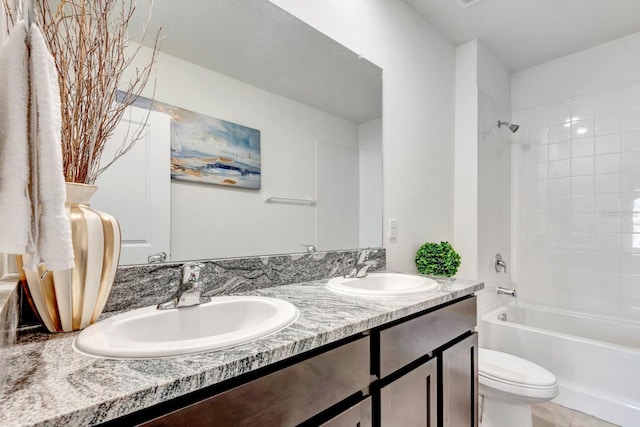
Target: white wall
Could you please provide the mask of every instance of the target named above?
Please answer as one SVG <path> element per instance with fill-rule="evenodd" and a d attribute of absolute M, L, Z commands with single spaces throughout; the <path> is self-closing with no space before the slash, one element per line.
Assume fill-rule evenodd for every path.
<path fill-rule="evenodd" d="M 478 125 L 478 267 L 477 278 L 485 282 L 485 289 L 479 294 L 479 312 L 511 298 L 507 296 L 497 296 L 496 286 L 512 287 L 511 280 L 512 260 L 510 256 L 511 250 L 511 188 L 510 184 L 511 164 L 511 151 L 512 133 L 505 127 L 497 128 L 497 120 L 508 121 L 510 118 L 510 73 L 506 68 L 482 43 L 478 43 L 478 106 L 479 110 Z M 496 253 L 501 253 L 507 265 L 507 273 L 496 272 L 492 263 Z"/>
<path fill-rule="evenodd" d="M 496 295 L 496 286 L 511 288 L 511 271 L 513 264 L 511 256 L 511 193 L 510 179 L 511 169 L 511 132 L 505 127 L 497 128 L 496 124 L 497 120 L 508 120 L 511 116 L 507 97 L 501 102 L 480 88 L 479 93 L 479 122 L 480 136 L 478 142 L 478 271 L 476 277 L 485 283 L 485 289 L 479 293 L 479 313 L 499 303 L 507 302 L 512 297 Z M 497 253 L 501 254 L 507 264 L 507 272 L 496 272 L 492 262 Z"/>
<path fill-rule="evenodd" d="M 542 64 L 512 74 L 512 86 L 511 107 L 513 112 L 526 108 L 549 103 L 554 101 L 573 97 L 579 94 L 592 92 L 624 84 L 638 79 L 640 67 L 640 33 L 636 33 Z"/>
<path fill-rule="evenodd" d="M 426 241 L 453 240 L 453 171 L 454 83 L 455 52 L 453 46 L 402 1 L 376 0 L 330 0 L 311 2 L 302 2 L 295 0 L 270 0 L 275 4 L 290 12 L 382 68 L 384 81 L 383 96 L 383 164 L 385 236 L 384 245 L 387 250 L 387 265 L 390 270 L 415 271 L 415 254 L 420 245 Z M 388 240 L 386 222 L 387 218 L 396 218 L 398 222 L 398 239 Z"/>
<path fill-rule="evenodd" d="M 458 47 L 456 52 L 455 123 L 455 153 L 454 234 L 454 247 L 461 257 L 461 264 L 458 275 L 462 277 L 475 278 L 478 272 L 478 106 L 478 81 L 477 77 L 478 47 L 478 41 L 474 40 Z"/>
<path fill-rule="evenodd" d="M 495 253 L 501 253 L 510 264 L 510 154 L 511 134 L 507 128 L 496 128 L 497 120 L 510 120 L 510 83 L 508 71 L 481 42 L 474 40 L 456 48 L 455 196 L 454 229 L 454 246 L 461 255 L 462 263 L 459 276 L 485 281 L 485 289 L 478 293 L 479 313 L 503 300 L 495 294 L 496 286 L 510 286 L 510 274 L 498 273 L 491 267 Z"/>
<path fill-rule="evenodd" d="M 241 256 L 302 251 L 301 244 L 315 244 L 319 250 L 358 247 L 358 125 L 165 54 L 161 54 L 157 66 L 156 100 L 209 116 L 261 130 L 262 189 L 258 191 L 172 180 L 171 245 L 171 260 Z M 352 151 L 351 164 L 333 171 L 332 180 L 322 179 L 322 173 L 317 177 L 317 151 L 326 152 L 322 147 L 332 147 Z M 342 201 L 338 206 L 319 199 L 317 206 L 263 203 L 268 194 L 317 198 L 329 195 Z M 151 84 L 144 93 L 149 97 L 152 92 Z M 354 185 L 344 186 L 344 180 L 352 181 Z M 328 166 L 320 164 L 325 172 Z"/>
<path fill-rule="evenodd" d="M 522 300 L 580 311 L 606 314 L 640 320 L 640 188 L 640 33 L 636 33 L 544 64 L 517 72 L 512 77 L 512 94 L 513 120 L 523 125 L 514 145 L 512 182 L 513 188 L 514 253 L 517 262 L 514 279 Z"/>

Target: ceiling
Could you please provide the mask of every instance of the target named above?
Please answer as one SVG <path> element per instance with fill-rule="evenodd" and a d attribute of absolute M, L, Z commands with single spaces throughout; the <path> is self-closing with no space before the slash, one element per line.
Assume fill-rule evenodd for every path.
<path fill-rule="evenodd" d="M 162 45 L 162 51 L 246 82 L 357 122 L 362 122 L 380 116 L 381 104 L 379 96 L 381 92 L 380 69 L 364 60 L 353 60 L 355 55 L 346 48 L 336 49 L 336 43 L 267 1 L 243 0 L 203 0 L 195 2 L 176 1 L 154 2 L 151 27 L 162 26 L 166 36 Z M 495 54 L 510 71 L 515 71 L 548 61 L 611 40 L 640 31 L 640 0 L 476 0 L 471 7 L 461 8 L 461 0 L 403 0 L 456 46 L 477 38 Z M 139 16 L 138 29 L 148 12 L 147 2 L 138 2 Z"/>
<path fill-rule="evenodd" d="M 462 7 L 459 0 L 404 0 L 410 5 L 426 20 L 457 46 L 476 38 L 486 46 L 513 72 L 585 49 L 635 32 L 640 31 L 640 0 L 479 0 L 466 9 Z"/>
<path fill-rule="evenodd" d="M 149 25 L 151 29 L 162 28 L 161 51 L 192 63 L 357 123 L 361 123 L 382 117 L 382 70 L 376 66 L 268 1 L 244 0 L 201 0 L 189 1 L 154 1 Z M 149 14 L 149 2 L 140 1 L 129 28 L 141 29 Z M 153 42 L 152 37 L 147 37 L 146 43 Z M 134 33 L 134 40 L 139 40 L 139 34 Z"/>

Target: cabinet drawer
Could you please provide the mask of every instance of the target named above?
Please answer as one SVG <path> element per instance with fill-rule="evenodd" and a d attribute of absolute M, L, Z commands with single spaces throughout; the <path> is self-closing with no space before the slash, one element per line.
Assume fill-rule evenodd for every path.
<path fill-rule="evenodd" d="M 380 351 L 379 372 L 381 378 L 414 361 L 455 338 L 474 328 L 476 324 L 476 297 L 474 296 L 445 307 L 380 331 L 379 336 Z"/>
<path fill-rule="evenodd" d="M 370 346 L 369 337 L 364 337 L 278 371 L 150 421 L 143 425 L 154 426 L 172 426 L 176 425 L 203 426 L 215 425 L 224 426 L 294 426 L 325 410 L 357 392 L 368 387 L 370 378 Z"/>

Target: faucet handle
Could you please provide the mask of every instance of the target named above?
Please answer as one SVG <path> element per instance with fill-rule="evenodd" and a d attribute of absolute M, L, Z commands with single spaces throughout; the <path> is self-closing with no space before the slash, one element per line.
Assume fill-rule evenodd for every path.
<path fill-rule="evenodd" d="M 182 283 L 185 284 L 191 282 L 198 282 L 200 278 L 200 274 L 201 270 L 204 266 L 204 264 L 195 262 L 186 262 L 182 267 Z"/>
<path fill-rule="evenodd" d="M 497 253 L 494 258 L 493 262 L 493 266 L 494 266 L 496 272 L 500 272 L 502 269 L 506 275 L 507 271 L 507 265 L 502 256 L 500 253 Z"/>

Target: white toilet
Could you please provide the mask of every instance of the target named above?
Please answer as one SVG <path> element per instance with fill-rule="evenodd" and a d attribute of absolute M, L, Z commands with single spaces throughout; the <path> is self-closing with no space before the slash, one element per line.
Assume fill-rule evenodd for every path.
<path fill-rule="evenodd" d="M 478 358 L 480 406 L 480 427 L 532 427 L 531 404 L 550 400 L 558 395 L 558 386 L 555 376 L 547 370 L 529 361 L 516 356 L 488 349 L 480 348 Z"/>

